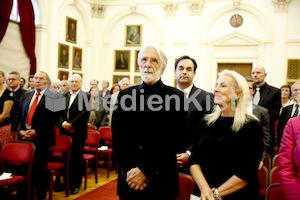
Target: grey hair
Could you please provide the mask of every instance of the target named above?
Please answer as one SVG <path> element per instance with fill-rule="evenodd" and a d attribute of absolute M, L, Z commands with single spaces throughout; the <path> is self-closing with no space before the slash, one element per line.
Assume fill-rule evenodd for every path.
<path fill-rule="evenodd" d="M 81 85 L 82 83 L 82 77 L 78 74 L 72 74 L 74 75 L 70 76 L 68 80 L 69 84 L 71 84 L 71 81 L 73 77 L 78 77 L 80 81 Z"/>
<path fill-rule="evenodd" d="M 140 68 L 141 56 L 141 51 L 142 53 L 145 49 L 150 48 L 154 48 L 157 52 L 162 63 L 161 64 L 162 69 L 161 69 L 163 73 L 167 65 L 167 61 L 168 61 L 167 57 L 162 49 L 156 44 L 148 44 L 144 46 L 143 46 L 138 54 L 138 56 L 137 61 Z"/>
<path fill-rule="evenodd" d="M 109 82 L 106 80 L 101 81 L 103 82 L 109 86 Z"/>
<path fill-rule="evenodd" d="M 16 71 L 11 71 L 7 73 L 7 77 L 8 76 L 12 74 L 15 74 L 18 80 L 22 79 L 21 78 L 20 73 Z"/>
<path fill-rule="evenodd" d="M 131 84 L 129 78 L 125 77 L 121 79 L 118 84 L 120 85 L 124 84 L 122 83 L 127 80 L 131 86 Z"/>
<path fill-rule="evenodd" d="M 291 91 L 293 91 L 295 86 L 295 85 L 300 84 L 300 81 L 296 82 L 291 86 Z"/>

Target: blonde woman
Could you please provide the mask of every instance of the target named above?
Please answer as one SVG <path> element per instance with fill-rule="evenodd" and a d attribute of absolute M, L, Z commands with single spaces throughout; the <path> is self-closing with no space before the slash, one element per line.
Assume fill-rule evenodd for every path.
<path fill-rule="evenodd" d="M 219 74 L 214 93 L 214 101 L 216 106 L 211 114 L 206 115 L 201 122 L 197 131 L 197 137 L 195 141 L 190 162 L 190 171 L 194 179 L 200 190 L 201 200 L 213 200 L 217 199 L 230 200 L 259 200 L 259 185 L 257 171 L 257 167 L 261 158 L 263 149 L 262 136 L 262 129 L 256 117 L 246 111 L 249 106 L 249 90 L 248 85 L 244 77 L 233 71 L 225 70 Z"/>
<path fill-rule="evenodd" d="M 10 137 L 11 129 L 11 123 L 9 118 L 10 112 L 14 103 L 13 97 L 13 93 L 9 90 L 6 87 L 4 83 L 5 83 L 6 79 L 5 74 L 4 72 L 0 70 L 0 151 L 5 142 L 12 140 L 11 135 Z"/>

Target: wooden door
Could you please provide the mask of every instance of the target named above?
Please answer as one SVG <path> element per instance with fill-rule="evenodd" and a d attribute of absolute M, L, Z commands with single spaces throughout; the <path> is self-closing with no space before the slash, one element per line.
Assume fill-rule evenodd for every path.
<path fill-rule="evenodd" d="M 247 76 L 251 77 L 252 63 L 218 63 L 218 73 L 226 69 L 235 71 L 245 77 L 247 77 Z"/>

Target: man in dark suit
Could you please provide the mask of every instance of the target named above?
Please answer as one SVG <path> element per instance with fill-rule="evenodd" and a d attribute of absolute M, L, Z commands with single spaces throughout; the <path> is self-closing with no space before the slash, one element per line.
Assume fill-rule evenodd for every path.
<path fill-rule="evenodd" d="M 14 100 L 14 104 L 12 108 L 10 113 L 11 125 L 11 129 L 12 131 L 16 131 L 17 125 L 16 117 L 20 102 L 21 99 L 24 93 L 27 92 L 27 91 L 20 87 L 20 82 L 21 78 L 19 72 L 13 71 L 7 73 L 7 82 L 8 86 L 12 92 L 13 94 Z"/>
<path fill-rule="evenodd" d="M 157 45 L 145 45 L 138 54 L 138 62 L 143 84 L 131 87 L 124 90 L 120 91 L 112 120 L 113 142 L 113 149 L 119 169 L 118 182 L 118 194 L 121 200 L 128 199 L 133 200 L 174 199 L 179 196 L 179 185 L 178 170 L 176 162 L 176 152 L 178 152 L 180 136 L 185 130 L 185 124 L 187 112 L 184 111 L 184 94 L 175 88 L 164 85 L 160 78 L 167 64 L 167 59 L 163 51 Z"/>
<path fill-rule="evenodd" d="M 181 139 L 181 143 L 184 144 L 182 149 L 177 155 L 177 162 L 179 167 L 183 168 L 185 164 L 187 164 L 191 155 L 193 141 L 195 134 L 197 128 L 204 115 L 209 113 L 212 111 L 214 103 L 214 98 L 212 93 L 206 91 L 201 89 L 194 86 L 193 81 L 196 74 L 197 64 L 194 58 L 190 58 L 189 56 L 184 55 L 177 59 L 175 63 L 175 75 L 177 83 L 177 88 L 185 93 L 186 97 L 190 101 L 188 106 L 187 129 L 184 133 L 182 133 Z M 181 171 L 189 174 L 189 169 L 186 167 Z"/>
<path fill-rule="evenodd" d="M 280 148 L 281 139 L 282 139 L 285 126 L 290 118 L 299 116 L 300 112 L 299 103 L 300 105 L 300 81 L 295 83 L 291 87 L 293 99 L 293 103 L 290 105 L 283 108 L 282 109 L 281 115 L 280 115 L 277 127 L 277 140 L 278 148 Z"/>
<path fill-rule="evenodd" d="M 103 98 L 106 96 L 110 95 L 110 92 L 108 88 L 109 86 L 109 82 L 107 80 L 103 80 L 101 85 L 102 89 L 100 92 L 100 96 Z"/>
<path fill-rule="evenodd" d="M 61 130 L 61 134 L 71 136 L 73 141 L 72 146 L 70 160 L 70 172 L 69 176 L 70 178 L 70 182 L 71 194 L 77 194 L 81 185 L 82 180 L 83 162 L 83 152 L 85 141 L 87 137 L 87 124 L 91 107 L 92 106 L 85 103 L 90 100 L 90 94 L 87 93 L 81 90 L 82 80 L 80 75 L 74 74 L 69 78 L 69 82 L 71 91 L 65 94 L 66 100 L 66 108 L 65 112 L 61 112 L 61 114 L 59 118 L 59 122 Z"/>
<path fill-rule="evenodd" d="M 124 70 L 128 69 L 128 62 L 127 58 L 125 58 L 123 53 L 120 53 L 120 57 L 117 61 L 116 65 L 116 69 L 124 69 Z"/>
<path fill-rule="evenodd" d="M 33 163 L 32 176 L 32 181 L 33 185 L 32 190 L 33 192 L 33 187 L 36 187 L 36 196 L 37 200 L 43 200 L 46 198 L 47 184 L 49 179 L 47 175 L 47 159 L 49 152 L 49 147 L 55 145 L 55 132 L 54 125 L 56 124 L 58 117 L 56 113 L 46 108 L 46 98 L 52 98 L 56 95 L 54 93 L 48 90 L 48 84 L 50 84 L 50 80 L 48 76 L 45 72 L 40 71 L 35 74 L 34 79 L 35 91 L 25 93 L 21 99 L 20 106 L 18 112 L 18 121 L 17 132 L 21 140 L 25 140 L 35 143 L 36 149 Z M 33 200 L 33 194 L 32 197 Z"/>
<path fill-rule="evenodd" d="M 265 82 L 265 80 L 267 73 L 266 73 L 264 68 L 262 67 L 253 67 L 251 72 L 253 80 L 257 83 L 257 86 L 256 93 L 253 98 L 254 105 L 255 104 L 259 105 L 267 109 L 269 114 L 270 120 L 270 131 L 271 135 L 270 146 L 268 150 L 268 154 L 273 155 L 275 144 L 275 123 L 278 119 L 281 106 L 281 93 L 280 89 L 274 87 L 269 85 Z"/>
<path fill-rule="evenodd" d="M 263 167 L 263 165 L 268 153 L 268 149 L 270 145 L 270 125 L 269 114 L 267 109 L 258 105 L 253 104 L 252 99 L 250 103 L 250 108 L 249 113 L 251 113 L 258 118 L 259 121 L 262 127 L 263 133 L 263 143 L 264 145 L 262 157 L 258 167 L 258 171 L 259 170 Z M 251 97 L 255 94 L 256 90 L 256 86 L 257 86 L 253 79 L 249 77 L 246 77 L 246 80 L 248 84 Z"/>

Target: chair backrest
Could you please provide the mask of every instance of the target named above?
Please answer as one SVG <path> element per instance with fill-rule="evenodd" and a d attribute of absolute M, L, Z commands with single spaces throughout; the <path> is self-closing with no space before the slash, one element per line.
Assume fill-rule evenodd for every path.
<path fill-rule="evenodd" d="M 190 196 L 193 192 L 195 183 L 191 178 L 179 175 L 179 192 L 180 196 L 175 200 L 189 200 L 190 198 Z"/>
<path fill-rule="evenodd" d="M 98 131 L 92 131 L 88 130 L 87 135 L 87 139 L 85 141 L 85 145 L 95 147 L 99 146 L 100 136 L 100 135 Z"/>
<path fill-rule="evenodd" d="M 88 125 L 88 130 L 97 130 L 97 127 L 92 125 Z"/>
<path fill-rule="evenodd" d="M 72 142 L 72 138 L 70 136 L 62 135 L 56 135 L 55 138 L 55 146 L 51 146 L 49 149 L 50 151 L 55 152 L 61 152 L 65 153 L 70 151 L 71 150 Z"/>
<path fill-rule="evenodd" d="M 1 151 L 0 156 L 1 162 L 5 171 L 6 165 L 23 166 L 25 166 L 22 164 L 26 164 L 27 170 L 25 170 L 27 174 L 27 177 L 30 177 L 32 164 L 35 151 L 36 148 L 34 144 L 30 142 L 22 141 L 12 141 L 5 143 Z"/>
<path fill-rule="evenodd" d="M 265 167 L 267 166 L 263 166 L 261 170 L 258 171 L 259 184 L 260 188 L 266 188 L 268 185 L 268 175 L 269 173 L 267 168 Z"/>
<path fill-rule="evenodd" d="M 282 189 L 280 188 L 280 184 L 278 183 L 274 183 L 276 184 L 272 184 L 267 187 L 265 196 L 265 200 L 284 200 L 283 193 L 282 194 Z"/>
<path fill-rule="evenodd" d="M 98 131 L 100 134 L 101 139 L 106 140 L 112 140 L 112 132 L 111 127 L 100 127 L 98 130 Z"/>
<path fill-rule="evenodd" d="M 265 165 L 269 172 L 271 169 L 271 161 L 272 163 L 271 157 L 268 153 L 267 156 L 264 162 L 264 167 Z"/>
<path fill-rule="evenodd" d="M 277 154 L 273 157 L 272 162 L 272 168 L 273 168 L 278 165 L 278 154 Z"/>
<path fill-rule="evenodd" d="M 276 166 L 272 168 L 270 172 L 269 179 L 269 184 L 280 183 L 279 180 L 279 176 L 277 174 L 277 170 L 278 172 L 277 167 L 278 166 Z"/>

